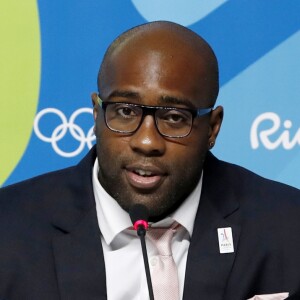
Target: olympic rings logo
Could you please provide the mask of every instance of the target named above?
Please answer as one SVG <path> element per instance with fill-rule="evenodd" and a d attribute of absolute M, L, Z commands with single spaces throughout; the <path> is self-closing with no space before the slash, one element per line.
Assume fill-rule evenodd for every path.
<path fill-rule="evenodd" d="M 47 108 L 40 111 L 36 116 L 34 120 L 34 131 L 37 136 L 44 142 L 51 143 L 52 147 L 55 152 L 63 157 L 68 157 L 66 158 L 74 157 L 81 153 L 86 144 L 89 149 L 93 146 L 93 142 L 96 138 L 93 131 L 93 125 L 88 131 L 86 135 L 84 131 L 80 126 L 76 124 L 76 120 L 79 115 L 87 113 L 93 115 L 93 110 L 90 108 L 81 108 L 73 112 L 68 121 L 66 117 L 63 112 L 55 108 Z M 41 132 L 40 127 L 40 121 L 46 114 L 53 114 L 59 117 L 61 124 L 54 128 L 51 135 L 47 136 Z M 60 141 L 64 138 L 68 131 L 75 140 L 79 142 L 79 145 L 76 150 L 70 152 L 66 152 L 59 148 L 58 143 Z"/>

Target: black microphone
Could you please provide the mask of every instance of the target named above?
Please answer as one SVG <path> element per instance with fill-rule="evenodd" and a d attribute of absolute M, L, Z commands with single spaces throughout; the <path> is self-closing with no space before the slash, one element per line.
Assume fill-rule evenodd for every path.
<path fill-rule="evenodd" d="M 135 230 L 136 230 L 138 235 L 140 238 L 144 263 L 146 275 L 149 294 L 150 300 L 154 300 L 153 290 L 152 285 L 149 265 L 147 252 L 145 240 L 146 231 L 148 227 L 148 222 L 149 214 L 148 210 L 144 205 L 140 204 L 135 204 L 130 208 L 129 213 L 132 222 Z"/>

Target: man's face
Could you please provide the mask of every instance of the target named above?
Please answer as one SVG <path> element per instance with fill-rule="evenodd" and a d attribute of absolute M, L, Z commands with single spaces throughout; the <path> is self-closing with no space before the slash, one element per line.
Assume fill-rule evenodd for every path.
<path fill-rule="evenodd" d="M 128 211 L 131 205 L 138 203 L 143 204 L 149 209 L 150 215 L 153 219 L 160 219 L 177 208 L 196 186 L 201 176 L 203 162 L 208 148 L 209 141 L 216 132 L 215 122 L 211 120 L 213 114 L 194 119 L 192 131 L 186 138 L 169 138 L 161 136 L 157 130 L 154 119 L 151 115 L 147 115 L 137 132 L 130 134 L 123 134 L 114 132 L 107 128 L 104 121 L 104 111 L 95 103 L 95 130 L 97 138 L 97 153 L 100 167 L 99 180 L 105 189 L 120 205 L 124 209 Z M 184 108 L 208 107 L 211 85 L 208 79 L 205 64 L 196 54 L 187 47 L 183 47 L 179 50 L 167 44 L 156 46 L 160 41 L 151 42 L 152 47 L 144 43 L 134 48 L 126 46 L 112 54 L 105 72 L 105 81 L 102 85 L 101 96 L 103 101 L 114 102 L 124 102 L 155 106 L 168 106 Z"/>

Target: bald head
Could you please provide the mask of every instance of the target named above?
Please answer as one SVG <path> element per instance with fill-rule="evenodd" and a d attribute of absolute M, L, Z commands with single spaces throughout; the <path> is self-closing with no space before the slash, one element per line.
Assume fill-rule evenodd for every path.
<path fill-rule="evenodd" d="M 194 78 L 195 81 L 199 80 L 199 84 L 203 85 L 203 81 L 206 82 L 210 89 L 209 94 L 209 98 L 207 104 L 213 105 L 218 95 L 219 88 L 218 69 L 218 65 L 216 57 L 213 51 L 207 42 L 196 33 L 187 28 L 175 23 L 164 21 L 158 21 L 141 25 L 133 28 L 127 31 L 114 40 L 107 50 L 99 71 L 98 82 L 98 86 L 100 95 L 107 83 L 106 77 L 116 58 L 120 56 L 132 54 L 130 58 L 134 59 L 135 55 L 142 52 L 152 52 L 160 53 L 161 57 L 171 64 L 177 60 L 184 60 L 187 67 L 199 67 L 199 78 Z"/>
<path fill-rule="evenodd" d="M 214 144 L 222 122 L 223 111 L 220 106 L 212 110 L 218 93 L 218 69 L 215 55 L 207 43 L 199 36 L 185 27 L 169 22 L 153 22 L 131 29 L 116 39 L 109 48 L 105 56 L 98 79 L 100 96 L 105 104 L 99 107 L 96 94 L 93 100 L 94 106 L 95 132 L 97 139 L 97 152 L 99 164 L 99 180 L 109 194 L 113 196 L 123 209 L 128 211 L 132 204 L 139 203 L 147 206 L 152 220 L 158 220 L 174 211 L 195 188 L 201 177 L 203 163 L 208 150 Z M 176 132 L 182 128 L 190 130 L 188 134 L 180 137 L 169 136 L 160 132 L 167 129 Z M 143 176 L 141 170 L 149 171 L 150 176 Z M 202 115 L 196 113 L 204 110 L 208 112 Z M 133 133 L 132 125 L 139 125 Z"/>

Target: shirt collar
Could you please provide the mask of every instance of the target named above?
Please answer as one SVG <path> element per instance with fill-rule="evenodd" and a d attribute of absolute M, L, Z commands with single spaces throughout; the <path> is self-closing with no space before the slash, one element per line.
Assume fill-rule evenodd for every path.
<path fill-rule="evenodd" d="M 98 179 L 98 174 L 99 170 L 98 159 L 96 158 L 93 169 L 93 176 L 92 178 L 94 195 L 95 195 L 96 206 L 99 228 L 107 245 L 109 245 L 119 233 L 132 226 L 132 223 L 128 213 L 123 209 L 120 206 L 115 199 L 110 196 L 103 188 Z M 195 189 L 180 206 L 179 208 L 168 217 L 152 225 L 154 226 L 166 227 L 175 221 L 183 226 L 188 232 L 191 238 L 192 235 L 194 223 L 200 199 L 203 173 Z"/>

